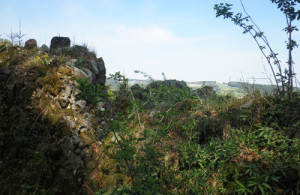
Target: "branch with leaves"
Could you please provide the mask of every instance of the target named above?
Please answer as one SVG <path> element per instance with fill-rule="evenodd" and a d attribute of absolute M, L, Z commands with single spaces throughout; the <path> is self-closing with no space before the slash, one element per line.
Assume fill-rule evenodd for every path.
<path fill-rule="evenodd" d="M 299 45 L 292 38 L 292 32 L 298 30 L 296 26 L 292 26 L 292 21 L 300 19 L 300 10 L 296 11 L 295 9 L 296 3 L 300 3 L 300 0 L 271 0 L 272 3 L 276 3 L 278 7 L 285 15 L 287 22 L 287 26 L 284 30 L 287 32 L 288 36 L 287 47 L 289 54 L 288 66 L 288 70 L 283 71 L 281 63 L 277 56 L 278 56 L 278 53 L 275 53 L 269 43 L 267 38 L 246 10 L 242 0 L 240 0 L 243 10 L 246 16 L 244 17 L 242 13 L 238 13 L 234 14 L 231 10 L 232 8 L 232 4 L 225 3 L 215 4 L 214 9 L 216 12 L 216 17 L 222 16 L 226 19 L 230 19 L 234 24 L 239 26 L 244 29 L 243 34 L 249 33 L 255 41 L 264 57 L 267 61 L 271 69 L 274 78 L 276 82 L 277 89 L 284 96 L 287 90 L 290 98 L 292 96 L 293 88 L 293 80 L 295 73 L 294 73 L 292 57 L 292 50 Z M 277 68 L 277 75 L 273 67 L 274 64 Z M 269 51 L 264 51 L 267 49 Z"/>

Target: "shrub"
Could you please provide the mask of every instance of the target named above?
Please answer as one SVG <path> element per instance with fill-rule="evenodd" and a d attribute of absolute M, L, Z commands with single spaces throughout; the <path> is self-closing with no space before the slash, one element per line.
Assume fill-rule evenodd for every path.
<path fill-rule="evenodd" d="M 284 129 L 287 134 L 292 136 L 293 137 L 299 137 L 300 135 L 299 131 L 300 127 L 300 93 L 294 93 L 293 97 L 289 99 L 290 98 L 284 98 L 277 100 L 275 98 L 269 97 L 270 101 L 272 101 L 272 105 L 269 106 L 266 111 L 265 118 L 266 123 L 271 126 L 276 127 L 278 126 Z"/>
<path fill-rule="evenodd" d="M 231 139 L 225 141 L 218 139 L 213 140 L 202 147 L 200 145 L 192 143 L 182 143 L 180 147 L 182 154 L 180 161 L 181 166 L 183 170 L 181 174 L 184 178 L 184 182 L 183 191 L 187 193 L 196 193 L 216 192 L 228 194 L 237 193 L 249 193 L 253 194 L 280 193 L 284 192 L 289 194 L 298 193 L 297 188 L 299 185 L 299 168 L 297 167 L 299 163 L 299 140 L 292 140 L 284 136 L 279 132 L 271 128 L 262 128 L 248 132 L 237 130 L 233 130 Z"/>
<path fill-rule="evenodd" d="M 103 92 L 103 86 L 98 85 L 94 85 L 88 82 L 88 78 L 78 79 L 75 78 L 75 79 L 78 84 L 77 88 L 82 92 L 76 97 L 76 101 L 80 100 L 84 100 L 89 104 L 95 105 L 102 100 L 99 98 L 104 98 L 105 94 Z"/>
<path fill-rule="evenodd" d="M 221 96 L 215 95 L 208 98 L 199 98 L 186 87 L 179 87 L 168 85 L 163 82 L 156 82 L 145 89 L 134 85 L 130 90 L 126 78 L 116 73 L 122 87 L 115 91 L 117 108 L 126 107 L 126 112 L 115 114 L 117 109 L 113 110 L 113 120 L 110 127 L 114 138 L 109 138 L 110 165 L 115 167 L 107 172 L 112 175 L 118 174 L 118 178 L 114 177 L 115 184 L 111 186 L 107 185 L 103 187 L 101 193 L 116 194 L 278 194 L 282 193 L 293 194 L 299 193 L 298 188 L 299 184 L 299 139 L 291 139 L 283 134 L 279 125 L 274 129 L 270 127 L 264 127 L 271 119 L 266 118 L 264 113 L 278 106 L 270 97 L 264 97 L 258 94 L 252 94 L 240 99 L 229 96 Z"/>

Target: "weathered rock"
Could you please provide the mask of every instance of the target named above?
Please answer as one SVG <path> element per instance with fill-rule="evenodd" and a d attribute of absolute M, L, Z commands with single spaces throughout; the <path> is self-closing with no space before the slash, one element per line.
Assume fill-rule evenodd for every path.
<path fill-rule="evenodd" d="M 56 57 L 51 58 L 50 63 L 49 61 L 49 65 L 50 67 L 54 67 L 58 66 L 58 57 L 54 56 Z"/>
<path fill-rule="evenodd" d="M 66 65 L 69 66 L 75 66 L 75 65 L 77 61 L 77 59 L 71 59 L 70 61 L 66 62 Z"/>
<path fill-rule="evenodd" d="M 93 152 L 92 151 L 90 148 L 86 147 L 87 148 L 84 148 L 81 152 L 80 156 L 86 160 L 86 164 L 87 163 L 91 160 Z"/>
<path fill-rule="evenodd" d="M 87 144 L 85 144 L 81 141 L 78 146 L 78 147 L 82 149 L 87 146 L 85 145 Z"/>
<path fill-rule="evenodd" d="M 0 67 L 0 81 L 6 81 L 8 78 L 11 72 L 10 68 L 7 66 L 4 66 Z"/>
<path fill-rule="evenodd" d="M 41 51 L 44 52 L 48 53 L 49 51 L 49 47 L 47 45 L 43 44 L 40 48 Z"/>
<path fill-rule="evenodd" d="M 51 41 L 50 50 L 51 51 L 53 51 L 57 49 L 69 48 L 70 46 L 71 41 L 70 40 L 68 37 L 53 37 Z"/>
<path fill-rule="evenodd" d="M 10 99 L 14 97 L 14 92 L 15 84 L 10 84 L 8 85 L 7 86 L 7 97 Z"/>
<path fill-rule="evenodd" d="M 86 107 L 86 101 L 82 100 L 78 100 L 80 101 L 76 101 L 74 106 L 73 107 L 76 113 L 77 112 L 82 112 Z"/>
<path fill-rule="evenodd" d="M 72 138 L 74 145 L 78 145 L 79 144 L 81 140 L 80 137 L 76 136 L 78 135 L 73 135 Z"/>
<path fill-rule="evenodd" d="M 81 133 L 87 132 L 89 129 L 85 126 L 80 126 L 79 131 Z"/>
<path fill-rule="evenodd" d="M 95 85 L 105 85 L 106 79 L 106 70 L 104 62 L 102 58 L 97 58 L 95 53 L 93 52 L 89 52 L 87 48 L 83 46 L 74 45 L 67 53 L 73 58 L 78 58 L 67 62 L 66 64 L 75 68 L 75 77 L 77 73 L 78 74 L 81 75 L 81 79 L 83 76 L 82 72 L 84 72 L 87 76 L 90 80 L 91 83 Z M 80 60 L 80 63 L 78 63 L 78 60 Z"/>
<path fill-rule="evenodd" d="M 82 70 L 86 73 L 89 79 L 90 84 L 91 83 L 94 83 L 95 78 L 95 74 L 91 71 L 89 69 L 83 68 Z"/>
<path fill-rule="evenodd" d="M 36 48 L 37 46 L 37 41 L 34 39 L 30 39 L 26 41 L 25 44 L 25 48 L 28 49 Z"/>
<path fill-rule="evenodd" d="M 71 87 L 72 83 L 67 84 L 69 83 L 65 84 L 65 88 L 64 91 L 67 95 L 69 98 L 71 96 L 72 90 L 72 85 Z"/>
<path fill-rule="evenodd" d="M 71 103 L 72 89 L 73 87 L 71 82 L 63 82 L 63 83 L 65 87 L 60 93 L 58 96 L 58 101 L 61 107 L 64 108 L 68 107 L 69 103 Z M 65 76 L 60 77 L 66 81 L 68 78 Z"/>
<path fill-rule="evenodd" d="M 64 92 L 60 93 L 58 97 L 58 101 L 61 107 L 62 108 L 66 108 L 68 106 L 69 102 L 68 98 L 68 94 Z"/>
<path fill-rule="evenodd" d="M 7 86 L 7 105 L 10 107 L 12 104 L 14 100 L 15 96 L 15 91 L 14 93 L 15 89 L 15 84 L 10 84 L 8 85 Z"/>
<path fill-rule="evenodd" d="M 12 72 L 11 71 L 8 66 L 2 66 L 0 70 L 0 74 L 8 75 Z"/>
<path fill-rule="evenodd" d="M 93 59 L 91 61 L 91 65 L 95 74 L 98 75 L 99 74 L 99 70 L 97 62 Z"/>
<path fill-rule="evenodd" d="M 63 116 L 63 118 L 65 122 L 65 123 L 70 129 L 75 130 L 76 128 L 76 124 L 74 120 L 74 117 L 70 116 Z"/>
<path fill-rule="evenodd" d="M 96 58 L 91 58 L 91 60 L 84 64 L 83 67 L 87 69 L 93 73 L 88 77 L 92 78 L 91 84 L 92 83 L 95 85 L 104 85 L 106 80 L 106 75 L 105 77 L 106 71 L 106 70 L 104 62 L 102 58 L 98 58 L 94 57 Z"/>
<path fill-rule="evenodd" d="M 85 187 L 83 183 L 90 179 L 86 176 L 92 171 L 88 169 L 95 169 L 99 162 L 93 148 L 96 141 L 93 136 L 102 131 L 103 125 L 107 125 L 104 118 L 97 117 L 98 110 L 93 106 L 88 106 L 85 100 L 76 101 L 76 96 L 81 93 L 76 82 L 73 78 L 90 78 L 93 84 L 105 84 L 105 67 L 102 58 L 97 58 L 95 54 L 83 47 L 79 52 L 77 59 L 84 59 L 83 66 L 75 67 L 76 59 L 71 60 L 65 64 L 62 59 L 52 54 L 47 57 L 51 60 L 49 64 L 50 68 L 45 77 L 40 78 L 42 82 L 35 83 L 37 79 L 32 72 L 26 72 L 29 70 L 35 73 L 41 69 L 22 69 L 15 71 L 15 66 L 0 66 L 0 112 L 8 110 L 12 116 L 17 115 L 15 121 L 23 126 L 35 132 L 35 130 L 43 130 L 39 135 L 40 139 L 36 139 L 33 145 L 39 147 L 37 155 L 43 154 L 42 163 L 46 162 L 42 171 L 38 170 L 34 170 L 30 179 L 39 176 L 41 189 L 51 190 L 54 194 L 85 194 L 80 190 Z M 51 50 L 61 49 L 67 59 L 70 57 L 68 52 L 73 52 L 69 49 L 63 50 L 70 45 L 69 37 L 65 39 L 60 37 L 54 38 L 51 42 Z M 26 111 L 17 113 L 24 108 L 16 109 L 9 109 L 13 106 L 23 105 L 23 95 L 24 97 L 24 103 L 31 103 L 25 106 Z M 49 50 L 45 44 L 40 49 L 37 54 L 41 55 Z M 107 106 L 103 103 L 98 103 L 99 110 L 104 111 Z M 50 93 L 50 87 L 60 89 L 55 93 Z M 24 163 L 35 163 L 34 159 L 29 161 L 23 160 Z M 0 140 L 0 152 L 2 148 L 3 143 Z M 20 53 L 24 50 L 20 49 L 15 51 Z M 23 170 L 17 168 L 17 172 L 22 172 Z M 8 101 L 12 101 L 11 105 L 6 104 Z M 24 60 L 30 60 L 25 58 L 29 55 L 24 55 Z M 37 167 L 40 167 L 40 162 L 37 162 Z M 20 119 L 24 119 L 24 121 L 16 121 Z M 30 47 L 28 42 L 26 47 Z M 28 150 L 30 153 L 35 151 Z"/>
<path fill-rule="evenodd" d="M 105 84 L 106 80 L 106 71 L 105 64 L 102 58 L 98 58 L 96 62 L 97 62 L 97 67 L 99 71 L 98 75 L 97 73 L 96 76 L 96 84 L 103 85 Z"/>
<path fill-rule="evenodd" d="M 74 76 L 78 78 L 88 78 L 88 75 L 82 70 L 76 67 L 72 67 L 74 68 Z"/>

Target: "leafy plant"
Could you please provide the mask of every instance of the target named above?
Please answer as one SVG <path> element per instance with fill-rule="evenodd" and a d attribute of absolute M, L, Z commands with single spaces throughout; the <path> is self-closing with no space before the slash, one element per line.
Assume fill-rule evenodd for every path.
<path fill-rule="evenodd" d="M 108 79 L 112 79 L 116 81 L 118 84 L 118 90 L 116 91 L 119 95 L 123 94 L 124 96 L 128 91 L 128 78 L 127 78 L 119 72 L 114 73 L 116 74 L 110 74 Z"/>
<path fill-rule="evenodd" d="M 83 66 L 84 60 L 84 58 L 78 58 L 75 63 L 75 67 L 79 68 L 80 70 Z"/>
<path fill-rule="evenodd" d="M 131 88 L 128 87 L 126 78 L 118 73 L 115 77 L 125 84 L 114 93 L 119 97 L 126 97 L 126 112 L 115 114 L 117 109 L 111 112 L 114 113 L 110 128 L 114 139 L 109 138 L 109 150 L 113 151 L 109 156 L 114 167 L 110 174 L 120 174 L 113 180 L 118 182 L 112 186 L 107 185 L 103 187 L 101 192 L 105 192 L 109 194 L 270 194 L 283 193 L 296 194 L 299 184 L 299 138 L 292 139 L 284 135 L 280 125 L 275 128 L 263 127 L 274 115 L 266 117 L 264 112 L 274 110 L 277 104 L 273 102 L 276 98 L 264 97 L 256 93 L 246 96 L 242 99 L 238 99 L 232 96 L 221 96 L 217 95 L 207 98 L 201 98 L 184 86 L 176 86 L 168 80 L 151 82 L 146 88 L 135 86 Z M 250 107 L 240 107 L 251 99 Z M 120 102 L 120 98 L 114 100 Z M 236 125 L 231 121 L 237 121 Z M 232 126 L 241 129 L 233 129 Z M 119 103 L 114 105 L 120 107 Z"/>
<path fill-rule="evenodd" d="M 278 128 L 278 126 L 284 129 L 287 134 L 293 137 L 300 137 L 299 129 L 300 127 L 300 100 L 299 102 L 300 94 L 298 93 L 294 93 L 292 98 L 283 98 L 279 100 L 277 100 L 272 97 L 268 98 L 271 103 L 272 101 L 272 104 L 268 107 L 264 116 L 266 123 L 267 124 L 274 127 L 274 128 Z"/>
<path fill-rule="evenodd" d="M 276 82 L 278 90 L 283 96 L 288 95 L 290 99 L 293 94 L 293 82 L 295 73 L 293 67 L 292 52 L 295 47 L 299 47 L 296 41 L 292 39 L 292 34 L 294 31 L 298 31 L 297 27 L 292 25 L 293 22 L 300 19 L 300 10 L 296 11 L 296 7 L 299 2 L 298 0 L 271 0 L 271 2 L 276 4 L 278 9 L 282 11 L 286 19 L 287 25 L 283 30 L 288 34 L 287 47 L 289 55 L 287 65 L 288 63 L 288 70 L 283 70 L 280 60 L 278 58 L 278 53 L 276 53 L 270 45 L 266 36 L 265 35 L 247 12 L 241 0 L 240 0 L 244 13 L 247 15 L 245 16 L 241 13 L 234 14 L 231 10 L 232 4 L 225 3 L 215 4 L 214 8 L 216 12 L 216 17 L 222 16 L 226 19 L 230 19 L 234 24 L 239 26 L 244 29 L 243 34 L 249 33 L 255 41 L 264 57 L 267 61 L 272 71 L 273 76 Z M 273 68 L 274 64 L 277 68 L 278 73 L 277 74 Z M 267 49 L 269 51 L 264 51 Z"/>
<path fill-rule="evenodd" d="M 36 66 L 41 62 L 43 66 L 48 66 L 50 62 L 50 60 L 47 54 L 43 54 L 45 55 L 38 56 L 40 55 L 36 56 L 36 60 L 37 61 L 33 62 L 33 66 Z"/>
<path fill-rule="evenodd" d="M 98 85 L 94 85 L 88 82 L 88 78 L 76 79 L 75 77 L 75 80 L 78 84 L 77 88 L 82 92 L 76 96 L 76 101 L 80 100 L 84 100 L 89 104 L 91 104 L 95 106 L 97 103 L 101 101 L 102 100 L 100 99 L 105 97 L 105 95 L 103 92 L 103 86 Z"/>
<path fill-rule="evenodd" d="M 298 148 L 299 140 L 291 140 L 280 133 L 270 128 L 262 128 L 248 133 L 243 131 L 236 130 L 232 131 L 232 139 L 224 141 L 217 139 L 213 140 L 202 147 L 196 144 L 190 144 L 182 143 L 180 146 L 182 152 L 181 165 L 184 169 L 181 174 L 186 177 L 185 192 L 194 192 L 198 189 L 197 193 L 204 193 L 209 191 L 216 190 L 222 193 L 230 193 L 257 194 L 276 193 L 283 192 L 296 193 L 299 182 L 299 169 L 297 168 L 299 153 Z M 197 182 L 190 183 L 192 180 Z"/>

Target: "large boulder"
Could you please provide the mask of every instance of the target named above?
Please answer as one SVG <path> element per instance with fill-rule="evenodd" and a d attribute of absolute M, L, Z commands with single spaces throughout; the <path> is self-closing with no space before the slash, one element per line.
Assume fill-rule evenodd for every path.
<path fill-rule="evenodd" d="M 89 78 L 89 80 L 92 84 L 97 85 L 105 85 L 106 79 L 106 70 L 104 62 L 102 58 L 99 58 L 93 57 L 90 59 L 74 59 L 70 61 L 67 62 L 67 65 L 72 66 L 76 69 L 75 75 L 77 75 L 78 76 L 83 74 L 86 75 L 85 78 Z M 80 78 L 82 77 L 81 75 Z"/>
<path fill-rule="evenodd" d="M 102 58 L 98 58 L 94 60 L 90 60 L 92 61 L 90 63 L 94 71 L 95 75 L 95 84 L 104 85 L 106 81 L 106 70 L 104 62 Z"/>
<path fill-rule="evenodd" d="M 70 38 L 66 37 L 53 37 L 51 41 L 50 50 L 51 51 L 53 51 L 57 49 L 69 48 L 70 46 L 70 42 L 71 44 Z"/>
<path fill-rule="evenodd" d="M 43 52 L 47 52 L 48 54 L 49 50 L 49 49 L 47 45 L 43 44 L 40 48 L 41 51 Z"/>
<path fill-rule="evenodd" d="M 97 58 L 96 54 L 93 51 L 89 51 L 87 47 L 85 46 L 73 45 L 70 49 L 65 51 L 65 54 L 69 56 L 74 59 L 66 63 L 70 66 L 74 66 L 80 69 L 84 72 L 85 72 L 89 79 L 92 84 L 97 85 L 105 85 L 106 79 L 106 71 L 105 64 L 102 58 Z"/>
<path fill-rule="evenodd" d="M 37 41 L 34 39 L 30 39 L 26 41 L 25 44 L 25 48 L 28 49 L 36 48 L 37 46 Z"/>
<path fill-rule="evenodd" d="M 6 66 L 0 66 L 0 83 L 2 81 L 6 81 L 9 77 L 10 73 L 11 75 L 12 69 L 11 71 L 10 67 Z"/>

